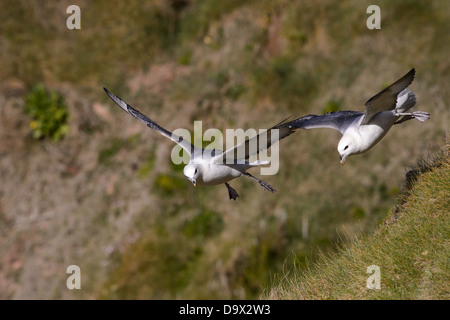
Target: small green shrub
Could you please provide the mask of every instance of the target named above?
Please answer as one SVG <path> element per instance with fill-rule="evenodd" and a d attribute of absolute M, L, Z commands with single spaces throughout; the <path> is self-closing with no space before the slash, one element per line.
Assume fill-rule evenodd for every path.
<path fill-rule="evenodd" d="M 234 101 L 238 100 L 241 95 L 245 93 L 247 89 L 244 85 L 240 84 L 236 84 L 227 89 L 227 90 L 225 93 L 226 97 L 227 97 Z"/>
<path fill-rule="evenodd" d="M 197 214 L 189 220 L 185 222 L 183 229 L 185 235 L 190 238 L 194 237 L 199 236 L 206 238 L 211 237 L 220 233 L 224 226 L 224 221 L 220 215 L 210 210 L 202 210 Z"/>
<path fill-rule="evenodd" d="M 179 65 L 186 66 L 190 65 L 192 60 L 192 51 L 190 50 L 186 50 L 178 57 L 177 61 Z"/>
<path fill-rule="evenodd" d="M 161 174 L 156 178 L 155 183 L 156 188 L 166 195 L 171 195 L 175 192 L 179 190 L 182 190 L 185 186 L 184 180 L 181 178 L 166 174 Z"/>
<path fill-rule="evenodd" d="M 114 138 L 116 139 L 111 140 L 108 146 L 107 146 L 99 151 L 98 158 L 98 163 L 100 164 L 104 164 L 109 160 L 115 156 L 126 144 L 126 141 L 119 138 Z"/>
<path fill-rule="evenodd" d="M 25 109 L 26 112 L 32 119 L 29 126 L 32 130 L 32 134 L 35 139 L 49 138 L 54 141 L 58 141 L 64 137 L 68 133 L 69 129 L 68 123 L 69 113 L 64 99 L 60 94 L 53 90 L 48 90 L 41 84 L 35 86 L 32 90 L 26 97 L 25 102 L 26 102 Z"/>
<path fill-rule="evenodd" d="M 220 70 L 219 71 L 212 73 L 209 78 L 211 82 L 215 84 L 217 88 L 220 88 L 224 86 L 229 80 L 229 76 L 227 72 L 228 71 Z"/>
<path fill-rule="evenodd" d="M 146 179 L 150 173 L 153 169 L 155 164 L 155 155 L 152 151 L 148 157 L 146 161 L 142 164 L 138 171 L 138 174 L 139 178 L 144 179 Z"/>
<path fill-rule="evenodd" d="M 358 220 L 364 218 L 365 214 L 365 210 L 363 208 L 359 206 L 356 206 L 352 208 L 351 211 L 353 217 Z"/>

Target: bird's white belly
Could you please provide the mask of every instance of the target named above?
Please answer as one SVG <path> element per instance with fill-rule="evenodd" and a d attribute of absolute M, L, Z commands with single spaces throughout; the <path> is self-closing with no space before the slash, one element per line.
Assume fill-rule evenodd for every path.
<path fill-rule="evenodd" d="M 233 179 L 239 177 L 245 172 L 245 168 L 241 168 L 238 166 L 235 168 L 229 166 L 223 165 L 214 165 L 214 166 L 207 168 L 203 173 L 201 180 L 197 180 L 198 184 L 207 185 L 215 185 L 219 184 L 224 183 Z M 238 168 L 239 169 L 243 169 L 242 173 Z"/>
<path fill-rule="evenodd" d="M 387 133 L 389 129 L 390 128 L 384 128 L 378 125 L 370 124 L 366 125 L 364 125 L 359 128 L 359 134 L 361 138 L 360 141 L 359 146 L 360 152 L 364 152 L 370 149 L 382 139 Z"/>

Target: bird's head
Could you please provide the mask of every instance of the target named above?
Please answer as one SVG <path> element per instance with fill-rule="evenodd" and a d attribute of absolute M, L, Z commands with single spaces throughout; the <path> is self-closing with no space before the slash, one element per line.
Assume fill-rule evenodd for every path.
<path fill-rule="evenodd" d="M 196 164 L 189 164 L 184 167 L 183 171 L 186 178 L 192 182 L 195 188 L 197 185 L 197 180 L 198 178 L 201 174 L 201 169 L 200 165 Z"/>
<path fill-rule="evenodd" d="M 356 153 L 354 139 L 350 136 L 343 136 L 338 145 L 338 151 L 340 155 L 340 162 L 343 166 L 344 165 L 347 158 L 351 155 L 355 153 Z"/>

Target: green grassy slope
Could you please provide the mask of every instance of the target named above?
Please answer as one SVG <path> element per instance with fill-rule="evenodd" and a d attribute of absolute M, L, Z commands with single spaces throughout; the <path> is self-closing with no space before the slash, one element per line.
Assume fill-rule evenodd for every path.
<path fill-rule="evenodd" d="M 445 151 L 431 162 L 424 163 L 408 172 L 412 190 L 406 190 L 401 203 L 393 208 L 383 222 L 372 234 L 364 236 L 344 246 L 334 254 L 323 258 L 320 262 L 303 271 L 295 270 L 266 293 L 262 298 L 282 299 L 450 299 L 450 289 L 449 261 L 450 253 L 450 170 L 449 145 Z M 381 289 L 367 288 L 367 280 L 374 272 L 367 273 L 367 268 L 373 265 L 379 266 Z"/>

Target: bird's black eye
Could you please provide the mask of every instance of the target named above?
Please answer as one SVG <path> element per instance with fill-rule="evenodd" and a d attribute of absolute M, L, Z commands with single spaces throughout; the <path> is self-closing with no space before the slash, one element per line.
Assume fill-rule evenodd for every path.
<path fill-rule="evenodd" d="M 344 150 L 347 150 L 348 148 L 348 146 L 345 146 Z"/>
<path fill-rule="evenodd" d="M 196 174 L 198 170 L 196 168 L 194 174 Z"/>

